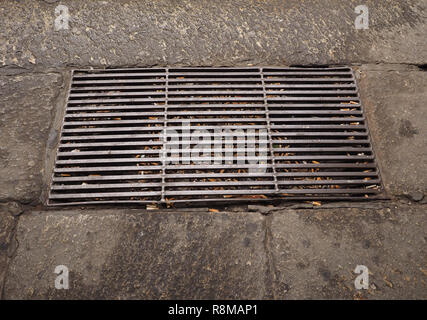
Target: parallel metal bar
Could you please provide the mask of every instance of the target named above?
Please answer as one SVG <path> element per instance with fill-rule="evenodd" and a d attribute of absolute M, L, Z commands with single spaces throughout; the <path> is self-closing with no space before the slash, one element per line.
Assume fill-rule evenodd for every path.
<path fill-rule="evenodd" d="M 270 113 L 272 115 L 311 115 L 315 117 L 319 115 L 356 115 L 361 116 L 363 115 L 361 111 L 346 111 L 336 110 L 326 111 L 312 110 L 298 111 L 294 110 L 290 111 L 281 111 L 271 110 Z"/>
<path fill-rule="evenodd" d="M 70 94 L 70 98 L 76 98 L 97 97 L 113 97 L 132 96 L 136 97 L 141 96 L 164 96 L 164 92 L 162 90 L 161 92 L 155 91 L 124 92 L 114 92 L 108 91 L 110 92 L 101 92 L 79 93 L 72 93 Z"/>
<path fill-rule="evenodd" d="M 330 97 L 326 96 L 326 97 L 321 96 L 313 97 L 301 97 L 297 96 L 299 97 L 268 97 L 268 101 L 270 102 L 279 101 L 322 101 L 320 102 L 327 101 L 354 101 L 358 99 L 355 97 Z"/>
<path fill-rule="evenodd" d="M 352 90 L 314 90 L 316 91 L 310 90 L 267 90 L 267 92 L 268 96 L 273 95 L 305 95 L 303 96 L 312 95 L 320 96 L 323 95 L 335 95 L 339 96 L 346 95 L 354 95 L 354 97 L 357 93 L 356 89 Z"/>
<path fill-rule="evenodd" d="M 166 161 L 166 156 L 157 158 L 113 158 L 91 159 L 81 159 L 61 160 L 57 160 L 58 165 L 92 164 L 115 163 L 127 163 L 162 162 Z M 371 160 L 375 158 L 371 155 L 344 156 L 342 155 L 325 155 L 321 156 L 317 155 L 300 155 L 296 156 L 266 156 L 261 160 L 265 161 L 269 160 L 276 161 L 284 160 L 282 161 L 299 160 L 367 160 Z M 225 161 L 252 161 L 259 160 L 260 156 L 244 156 L 240 157 L 236 156 L 225 156 L 220 160 Z M 180 157 L 179 161 L 198 162 L 207 161 L 211 162 L 211 156 L 207 157 Z"/>
<path fill-rule="evenodd" d="M 139 102 L 164 102 L 166 98 L 152 98 L 146 97 L 148 98 L 138 98 L 118 99 L 89 99 L 69 100 L 68 104 L 72 105 L 73 104 L 99 104 L 114 103 L 118 103 Z"/>
<path fill-rule="evenodd" d="M 60 141 L 68 141 L 89 140 L 103 140 L 122 139 L 120 140 L 127 139 L 140 139 L 159 138 L 159 134 L 121 134 L 109 135 L 104 134 L 100 135 L 91 135 L 83 136 L 77 135 L 67 136 L 63 136 Z M 107 131 L 111 133 L 111 130 Z"/>
<path fill-rule="evenodd" d="M 119 83 L 133 83 L 131 84 L 138 83 L 164 83 L 164 79 L 116 79 L 112 80 L 74 80 L 72 81 L 72 85 L 89 84 L 108 84 L 110 83 L 115 85 Z"/>
<path fill-rule="evenodd" d="M 272 185 L 272 181 L 265 180 L 261 181 L 252 180 L 250 181 L 244 181 L 240 180 L 238 181 L 207 181 L 201 182 L 195 181 L 187 182 L 183 181 L 177 182 L 168 182 L 132 183 L 87 184 L 83 185 L 56 185 L 52 186 L 52 190 L 74 190 L 97 189 L 109 189 L 113 188 L 122 189 L 137 188 L 160 187 L 166 184 L 169 187 L 213 187 L 218 186 L 227 188 L 230 186 L 249 186 Z M 378 179 L 368 180 L 359 179 L 355 180 L 348 179 L 344 180 L 305 180 L 303 181 L 279 180 L 277 185 L 293 185 L 297 186 L 308 185 L 374 185 L 380 182 Z"/>
<path fill-rule="evenodd" d="M 136 180 L 157 180 L 161 182 L 162 174 L 155 174 L 133 175 L 125 174 L 123 175 L 97 175 L 85 176 L 63 177 L 54 176 L 53 181 L 58 183 L 98 181 L 113 181 L 117 180 L 121 181 Z M 348 177 L 369 179 L 371 180 L 363 180 L 371 183 L 375 183 L 376 179 L 372 179 L 369 177 L 375 177 L 379 174 L 376 172 L 352 172 L 347 172 L 281 172 L 277 172 L 278 182 L 287 182 L 294 181 L 289 179 L 283 180 L 280 178 L 292 177 L 301 178 L 306 177 L 310 178 L 325 177 L 329 178 L 334 177 Z M 207 179 L 211 178 L 222 179 L 227 179 L 232 178 L 241 181 L 246 181 L 240 179 L 266 178 L 271 179 L 271 173 L 253 173 L 249 174 L 237 173 L 203 173 L 193 174 L 189 173 L 183 174 L 172 174 L 168 173 L 168 180 L 197 179 Z"/>
<path fill-rule="evenodd" d="M 135 116 L 139 116 L 143 117 L 148 116 L 165 116 L 164 112 L 148 112 L 129 111 L 125 112 L 119 112 L 113 113 L 109 112 L 99 113 L 78 113 L 66 114 L 64 118 L 74 118 L 89 117 L 93 118 L 98 117 L 116 117 Z M 269 113 L 275 115 L 302 115 L 300 114 L 315 115 L 362 115 L 362 111 L 317 111 L 319 110 L 311 111 L 274 111 L 274 110 Z M 181 111 L 169 112 L 169 115 L 193 115 L 191 116 L 202 115 L 208 116 L 217 115 L 222 115 L 226 116 L 231 115 L 236 115 L 247 114 L 247 111 L 242 110 L 240 111 L 210 111 L 208 113 L 201 111 Z M 251 111 L 250 115 L 255 115 L 264 114 L 262 111 Z M 222 119 L 226 120 L 227 118 Z"/>
<path fill-rule="evenodd" d="M 69 199 L 63 201 L 59 201 L 59 203 L 58 200 L 51 201 L 54 199 L 49 199 L 47 203 L 48 205 L 53 207 L 66 206 L 71 206 L 84 205 L 88 206 L 90 205 L 111 204 L 115 205 L 118 204 L 131 204 L 135 205 L 146 204 L 151 204 L 157 202 L 153 199 L 149 200 L 133 200 L 129 199 L 123 200 L 119 199 L 109 200 L 104 200 L 100 199 L 96 200 L 86 199 L 82 201 L 73 201 Z"/>
<path fill-rule="evenodd" d="M 275 78 L 265 79 L 266 83 L 285 82 L 350 82 L 354 81 L 353 77 L 349 78 L 345 77 L 333 78 L 289 78 L 279 77 Z M 154 79 L 126 79 L 92 80 L 74 80 L 72 84 L 99 84 L 114 83 L 112 84 L 121 83 L 163 83 L 166 81 L 163 79 Z M 183 79 L 170 79 L 170 83 L 203 82 L 212 82 L 216 83 L 221 82 L 242 82 L 246 83 L 253 82 L 258 82 L 260 79 L 250 78 L 185 78 Z"/>
<path fill-rule="evenodd" d="M 363 124 L 354 125 L 350 124 L 331 125 L 325 124 L 316 125 L 308 124 L 303 124 L 301 125 L 272 125 L 272 129 L 274 130 L 285 129 L 305 129 L 309 130 L 314 129 L 323 129 L 325 130 L 329 129 L 334 130 L 338 129 L 347 130 L 366 130 L 367 127 Z"/>
<path fill-rule="evenodd" d="M 108 166 L 110 167 L 91 167 L 69 168 L 55 168 L 54 172 L 60 173 L 77 172 L 81 172 L 102 171 L 106 172 L 113 171 L 143 171 L 145 170 L 150 171 L 157 170 L 161 171 L 161 166 L 126 166 L 114 167 Z M 340 163 L 331 163 L 329 164 L 276 164 L 276 168 L 298 169 L 317 168 L 331 168 L 335 169 L 344 168 L 355 168 L 362 169 L 375 168 L 375 164 Z M 200 165 L 171 165 L 168 166 L 167 170 L 200 170 L 223 169 L 259 169 L 260 165 L 238 165 L 222 164 Z M 272 168 L 271 164 L 265 164 L 264 168 Z"/>
<path fill-rule="evenodd" d="M 110 133 L 113 129 L 111 128 L 98 127 L 96 128 L 72 128 L 74 129 L 65 128 L 63 129 L 63 133 L 69 134 L 82 133 L 95 133 L 106 132 Z M 122 132 L 129 131 L 133 132 L 146 131 L 151 132 L 158 131 L 162 131 L 164 127 L 114 127 L 114 132 Z"/>
<path fill-rule="evenodd" d="M 281 88 L 288 89 L 294 88 L 316 89 L 327 89 L 334 88 L 332 89 L 349 88 L 356 88 L 356 85 L 353 83 L 339 83 L 329 84 L 319 83 L 307 84 L 279 83 L 271 83 L 271 80 L 268 84 L 267 82 L 265 86 L 267 90 L 267 92 L 268 92 L 273 89 Z M 318 91 L 321 92 L 323 91 Z"/>
<path fill-rule="evenodd" d="M 96 156 L 108 156 L 123 155 L 121 156 L 130 155 L 140 155 L 145 157 L 145 155 L 160 154 L 163 150 L 153 149 L 148 150 L 140 149 L 132 150 L 112 150 L 98 151 L 100 150 L 92 151 L 82 151 L 78 150 L 66 151 L 62 151 L 58 152 L 58 157 L 73 157 Z M 213 147 L 209 150 L 212 152 L 243 152 L 247 150 L 246 148 L 227 148 L 229 147 L 217 148 Z M 349 148 L 345 150 L 354 151 L 366 151 L 362 148 Z M 259 152 L 262 151 L 268 151 L 269 149 L 258 146 L 255 150 Z M 206 150 L 203 148 L 192 148 L 192 151 L 197 152 L 201 152 Z M 305 152 L 303 148 L 294 148 Z M 277 147 L 274 151 L 278 151 Z M 289 149 L 282 149 L 287 151 Z M 317 151 L 322 151 L 321 149 Z"/>
<path fill-rule="evenodd" d="M 125 105 L 107 105 L 103 106 L 83 105 L 68 107 L 67 111 L 99 110 L 142 109 L 162 109 L 164 104 L 147 104 L 145 105 L 141 104 L 135 105 L 127 104 Z M 182 104 L 169 104 L 170 109 L 176 109 L 183 108 L 187 109 L 198 108 L 221 108 L 225 109 L 234 108 L 264 108 L 264 104 L 250 103 L 251 104 L 241 103 L 234 103 L 218 104 L 210 103 L 208 104 L 202 103 Z M 281 104 L 280 103 L 274 104 L 269 104 L 271 109 L 279 108 L 280 109 L 284 107 L 289 108 L 311 108 L 315 109 L 338 108 L 347 109 L 360 108 L 360 104 L 336 104 L 314 103 L 309 104 L 299 103 L 295 104 L 291 103 Z"/>
<path fill-rule="evenodd" d="M 72 87 L 71 92 L 71 93 L 75 92 L 86 91 L 96 91 L 111 90 L 115 91 L 120 90 L 151 90 L 155 89 L 162 90 L 164 89 L 164 86 L 160 85 L 150 85 L 128 86 L 116 86 L 112 85 L 114 86 L 76 86 Z"/>
<path fill-rule="evenodd" d="M 374 194 L 379 192 L 377 190 L 369 189 L 279 189 L 278 191 L 269 189 L 259 190 L 242 189 L 238 190 L 209 190 L 203 189 L 201 190 L 193 190 L 183 191 L 177 190 L 171 191 L 167 191 L 166 195 L 174 196 L 191 195 L 212 195 L 210 194 L 219 195 L 223 195 L 238 194 L 242 195 L 255 194 L 275 194 L 279 193 L 298 194 L 323 194 L 327 193 L 346 194 Z"/>
<path fill-rule="evenodd" d="M 156 183 L 124 183 L 104 184 L 100 184 L 70 185 L 56 185 L 52 186 L 52 190 L 57 190 L 61 191 L 68 190 L 75 190 L 98 189 L 113 189 L 118 188 L 116 189 L 139 188 L 147 188 L 160 187 L 163 185 L 161 181 Z"/>
<path fill-rule="evenodd" d="M 69 126 L 96 125 L 107 125 L 111 124 L 115 125 L 130 124 L 160 124 L 164 121 L 147 119 L 141 120 L 117 120 L 107 120 L 91 121 L 93 120 L 85 121 L 67 121 L 66 125 Z M 191 124 L 192 123 L 219 123 L 242 122 L 265 122 L 266 118 L 220 118 L 200 119 L 196 119 L 187 118 L 183 119 L 169 119 L 169 123 L 179 123 L 184 120 Z M 331 118 L 321 118 L 317 119 L 309 118 L 290 118 L 286 119 L 275 119 L 274 122 L 293 122 L 301 120 L 310 121 L 316 121 L 323 122 L 327 121 L 331 121 Z M 363 121 L 363 118 L 332 118 L 332 121 L 340 121 L 344 122 Z"/>
<path fill-rule="evenodd" d="M 163 126 L 162 137 L 163 135 L 162 156 L 162 181 L 161 198 L 161 202 L 165 202 L 165 191 L 166 171 L 167 163 L 166 165 L 167 157 L 167 147 L 166 149 L 167 141 L 167 134 L 166 132 L 168 124 L 168 105 L 169 97 L 168 93 L 169 77 L 169 69 L 166 69 L 166 76 L 165 91 L 166 95 L 165 108 L 165 114 Z"/>
<path fill-rule="evenodd" d="M 332 125 L 322 124 L 320 125 L 304 124 L 301 125 L 273 125 L 270 127 L 274 130 L 287 129 L 303 129 L 312 130 L 316 129 L 325 130 L 329 129 L 352 130 L 366 130 L 366 125 L 350 125 L 346 124 L 338 125 Z M 210 126 L 204 125 L 200 128 L 207 129 L 216 129 L 214 128 L 223 129 L 230 129 L 236 127 L 233 125 L 218 125 Z M 259 125 L 239 125 L 238 129 L 259 129 L 265 126 Z M 181 128 L 181 126 L 169 126 L 168 129 L 172 129 L 177 130 Z"/>
<path fill-rule="evenodd" d="M 160 190 L 157 192 L 117 192 L 95 193 L 66 193 L 62 194 L 56 193 L 50 195 L 51 200 L 52 199 L 63 199 L 78 198 L 82 199 L 91 198 L 96 198 L 109 197 L 113 198 L 118 197 L 138 197 L 157 196 L 161 194 Z"/>
<path fill-rule="evenodd" d="M 272 139 L 271 131 L 270 112 L 268 106 L 267 94 L 266 93 L 264 77 L 263 68 L 259 69 L 260 75 L 261 80 L 263 88 L 263 94 L 265 110 L 265 116 L 267 124 L 267 128 L 269 151 L 270 157 L 272 160 L 272 171 L 274 182 L 274 187 L 277 192 L 278 188 L 276 172 L 275 157 L 274 158 Z"/>
<path fill-rule="evenodd" d="M 373 177 L 377 176 L 377 172 L 359 172 L 355 171 L 339 172 L 331 172 L 327 171 L 329 172 L 278 172 L 277 175 L 279 177 L 369 177 Z M 372 169 L 375 166 L 371 166 Z M 284 181 L 279 179 L 278 181 Z M 366 181 L 370 181 L 372 180 L 368 180 Z M 285 180 L 288 181 L 290 180 Z"/>
<path fill-rule="evenodd" d="M 95 140 L 125 139 L 142 139 L 157 138 L 160 136 L 157 134 L 118 134 L 114 135 L 100 134 L 98 135 L 82 135 L 62 136 L 61 141 Z M 334 133 L 328 132 L 282 132 L 278 133 L 272 133 L 271 136 L 278 137 L 304 137 L 308 136 L 313 137 L 323 137 L 330 136 L 334 137 L 338 136 L 351 137 L 366 137 L 366 133 L 362 132 L 338 132 Z M 196 136 L 199 137 L 208 137 L 210 138 L 221 137 L 225 136 L 221 133 L 213 133 L 206 131 L 202 131 L 198 133 L 193 132 L 191 133 L 182 133 L 170 134 L 166 132 L 167 138 L 188 138 Z M 283 141 L 288 141 L 286 140 L 278 140 Z M 107 131 L 111 133 L 111 130 Z"/>
<path fill-rule="evenodd" d="M 218 89 L 240 89 L 244 88 L 256 90 L 262 88 L 262 85 L 252 84 L 228 84 L 224 85 L 206 84 L 200 84 L 188 85 L 182 84 L 180 85 L 169 85 L 169 92 L 176 92 L 176 90 L 192 89 L 190 90 L 199 89 L 213 90 Z M 78 86 L 72 87 L 71 92 L 90 91 L 112 91 L 123 90 L 121 91 L 130 90 L 164 90 L 164 85 L 147 85 L 125 86 L 113 86 Z M 276 84 L 266 85 L 266 89 L 270 89 L 285 88 L 285 89 L 294 88 L 321 89 L 329 89 L 352 88 L 356 89 L 356 84 Z"/>
<path fill-rule="evenodd" d="M 199 116 L 203 115 L 204 116 L 221 115 L 225 116 L 232 115 L 246 115 L 248 114 L 248 110 L 240 110 L 238 111 L 208 111 L 210 112 L 202 111 L 171 111 L 167 114 L 175 116 L 183 115 L 194 116 Z M 257 111 L 251 110 L 250 113 L 251 117 L 253 115 L 263 115 L 266 114 L 262 111 Z M 254 118 L 249 118 L 252 119 Z"/>
<path fill-rule="evenodd" d="M 272 181 L 258 181 L 219 181 L 211 182 L 213 181 L 199 182 L 165 182 L 143 183 L 129 183 L 97 184 L 73 185 L 58 185 L 52 186 L 52 190 L 58 190 L 62 191 L 67 190 L 76 190 L 99 189 L 115 189 L 113 188 L 121 189 L 144 188 L 163 187 L 166 185 L 168 187 L 218 187 L 241 186 L 253 186 L 272 185 Z M 368 181 L 360 180 L 360 182 L 348 182 L 352 180 L 342 180 L 342 184 L 373 184 L 373 181 Z M 290 185 L 303 185 L 298 181 L 291 181 Z M 323 181 L 313 181 L 313 183 L 305 183 L 309 185 L 315 185 Z M 330 182 L 333 180 L 325 181 L 324 182 Z M 328 183 L 332 185 L 337 183 Z M 286 184 L 285 182 L 280 184 Z"/>
<path fill-rule="evenodd" d="M 349 118 L 339 117 L 331 118 L 327 117 L 319 118 L 312 117 L 310 118 L 275 118 L 273 119 L 274 123 L 287 122 L 351 122 L 353 123 L 366 121 L 364 117 L 360 118 Z"/>
<path fill-rule="evenodd" d="M 57 182 L 62 182 L 60 183 L 69 182 L 81 181 L 83 182 L 90 181 L 131 180 L 159 179 L 161 181 L 162 174 L 154 174 L 134 175 L 125 174 L 121 175 L 96 175 L 88 176 L 68 177 L 54 176 L 53 179 Z M 271 178 L 271 173 L 257 173 L 255 172 L 250 174 L 244 173 L 229 173 L 225 172 L 223 173 L 214 173 L 184 174 L 168 174 L 168 179 L 186 179 L 209 178 L 225 178 L 248 179 L 253 179 L 254 177 L 261 178 Z"/>
<path fill-rule="evenodd" d="M 301 72 L 312 71 L 329 71 L 346 70 L 351 71 L 350 67 L 343 66 L 329 67 L 315 67 L 309 68 L 311 67 L 304 67 L 293 66 L 289 67 L 267 67 L 263 68 L 269 72 L 278 72 L 291 71 L 295 71 L 297 70 Z"/>
<path fill-rule="evenodd" d="M 321 109 L 328 108 L 360 108 L 360 104 L 358 103 L 354 104 L 344 103 L 337 104 L 321 103 L 296 103 L 298 104 L 290 103 L 284 103 L 286 104 L 278 103 L 271 103 L 270 101 L 269 105 L 271 110 L 278 108 L 280 109 L 285 107 L 286 108 L 315 108 L 319 109 L 320 107 Z"/>
<path fill-rule="evenodd" d="M 203 102 L 208 101 L 212 101 L 216 102 L 221 101 L 226 101 L 230 102 L 243 101 L 245 102 L 250 101 L 263 101 L 263 100 L 262 96 L 256 97 L 222 97 L 224 96 L 218 97 L 205 97 L 201 96 L 203 97 L 179 97 L 169 98 L 169 101 L 174 102 L 178 102 L 176 101 L 183 102 L 188 102 L 201 101 Z"/>
<path fill-rule="evenodd" d="M 323 82 L 350 82 L 354 81 L 354 77 L 348 77 L 324 78 L 293 78 L 277 77 L 274 77 L 270 78 L 266 78 L 265 80 L 266 84 L 270 83 L 285 82 L 316 82 L 314 83 Z"/>
<path fill-rule="evenodd" d="M 297 132 L 287 131 L 283 131 L 281 132 L 274 132 L 273 131 L 272 136 L 276 137 L 279 136 L 291 137 L 298 136 L 318 136 L 316 137 L 325 136 L 344 136 L 353 137 L 359 136 L 366 137 L 366 132 L 318 132 L 320 131 L 314 132 Z"/>
<path fill-rule="evenodd" d="M 74 93 L 70 94 L 70 98 L 79 98 L 102 97 L 109 97 L 113 98 L 118 97 L 123 97 L 127 96 L 136 97 L 164 96 L 164 92 L 150 91 L 137 91 L 131 92 L 113 92 L 79 93 Z M 212 96 L 225 95 L 229 96 L 244 95 L 250 96 L 257 95 L 262 95 L 262 91 L 255 90 L 237 91 L 232 91 L 174 91 L 168 96 L 173 97 L 187 96 L 196 95 L 205 95 Z M 355 91 L 328 91 L 321 93 L 328 94 L 347 94 L 355 94 Z M 283 94 L 279 91 L 274 91 L 278 93 L 269 93 L 272 94 Z M 295 91 L 295 95 L 302 92 Z"/>
<path fill-rule="evenodd" d="M 228 204 L 233 203 L 244 202 L 248 203 L 253 202 L 257 203 L 260 202 L 270 202 L 275 199 L 293 201 L 293 202 L 300 201 L 314 200 L 321 201 L 367 201 L 366 194 L 364 197 L 355 195 L 347 196 L 339 196 L 317 195 L 310 196 L 309 198 L 306 196 L 296 196 L 292 195 L 282 196 L 280 198 L 276 198 L 276 195 L 272 195 L 272 198 L 265 198 L 246 196 L 226 198 L 226 199 L 219 197 L 212 198 L 178 199 L 171 201 L 171 203 L 176 203 L 176 204 L 193 202 L 192 203 L 220 203 Z M 388 198 L 375 195 L 370 195 L 368 199 L 377 200 L 387 200 Z"/>
<path fill-rule="evenodd" d="M 77 143 L 62 143 L 58 146 L 61 148 L 78 148 L 101 147 L 115 147 L 138 146 L 142 147 L 151 146 L 162 146 L 164 142 L 160 141 L 135 141 L 117 142 L 111 141 L 113 142 L 99 142 Z M 315 140 L 301 139 L 299 140 L 272 140 L 273 144 L 335 144 L 349 144 L 353 145 L 368 144 L 371 142 L 368 140 L 319 140 Z M 213 142 L 209 141 L 190 141 L 190 144 L 209 145 Z M 181 145 L 181 141 L 168 141 L 168 145 Z"/>
<path fill-rule="evenodd" d="M 96 73 L 80 74 L 76 74 L 73 79 L 92 78 L 106 78 L 104 77 L 113 78 L 122 77 L 126 78 L 139 77 L 164 77 L 164 73 L 163 72 L 159 73 L 153 73 L 146 72 L 142 73 Z"/>
<path fill-rule="evenodd" d="M 142 110 L 146 109 L 151 110 L 163 109 L 164 105 L 133 105 L 111 106 L 93 106 L 87 105 L 89 106 L 83 106 L 71 107 L 67 108 L 67 112 L 79 111 L 78 112 L 89 110 L 87 111 L 96 110 L 129 110 L 127 109 L 134 110 Z"/>
<path fill-rule="evenodd" d="M 276 75 L 284 76 L 288 76 L 292 75 L 297 76 L 301 76 L 303 73 L 303 76 L 311 75 L 314 76 L 322 76 L 339 75 L 352 76 L 350 72 L 346 72 L 328 71 L 327 72 L 323 71 L 322 72 L 316 71 L 311 72 L 311 71 L 304 72 L 302 73 L 301 71 L 297 72 L 288 71 L 284 72 L 271 72 L 267 71 L 266 73 L 264 70 L 264 76 L 267 76 L 267 80 L 269 76 L 278 76 Z"/>
<path fill-rule="evenodd" d="M 66 113 L 65 118 L 84 118 L 88 117 L 92 118 L 103 117 L 127 117 L 131 116 L 136 117 L 134 116 L 143 117 L 151 117 L 155 116 L 159 117 L 165 115 L 164 112 L 131 112 L 127 111 L 129 112 L 120 112 L 112 113 L 108 112 L 104 113 L 77 113 L 67 114 Z M 154 120 L 158 120 L 156 119 L 151 119 Z"/>
<path fill-rule="evenodd" d="M 274 194 L 278 192 L 276 190 L 268 189 L 250 190 L 252 189 L 230 190 L 208 190 L 204 189 L 202 190 L 197 190 L 177 191 L 179 190 L 167 191 L 166 194 L 168 196 L 175 196 L 190 195 L 188 196 L 201 195 L 205 196 L 208 195 L 228 195 L 237 194 L 242 195 L 257 194 Z"/>
<path fill-rule="evenodd" d="M 97 78 L 104 77 L 113 78 L 122 77 L 126 78 L 137 77 L 164 77 L 164 73 L 145 73 L 147 72 L 139 73 L 132 73 L 126 72 L 128 73 L 97 73 L 79 74 L 75 75 L 75 78 Z M 181 71 L 177 72 L 170 72 L 171 80 L 174 77 L 197 76 L 228 76 L 257 76 L 257 73 L 253 72 L 228 72 L 224 71 L 218 72 L 190 72 L 184 73 Z M 333 74 L 340 75 L 345 74 L 343 75 L 348 75 L 348 72 L 344 73 L 336 72 L 331 73 Z"/>

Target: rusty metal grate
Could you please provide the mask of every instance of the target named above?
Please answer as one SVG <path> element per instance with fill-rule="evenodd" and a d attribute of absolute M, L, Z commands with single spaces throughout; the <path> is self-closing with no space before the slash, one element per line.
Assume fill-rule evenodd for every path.
<path fill-rule="evenodd" d="M 353 71 L 349 67 L 318 68 L 291 67 L 287 68 L 182 68 L 91 70 L 77 70 L 73 73 L 50 191 L 48 205 L 110 203 L 158 203 L 279 199 L 304 200 L 333 199 L 374 199 L 380 195 L 381 184 Z M 245 133 L 245 137 L 226 140 L 221 132 Z M 172 146 L 181 148 L 180 158 L 175 159 L 170 152 Z M 219 137 L 219 144 L 211 145 L 213 140 L 203 140 L 204 136 Z M 204 157 L 198 154 L 207 144 L 212 148 Z M 222 156 L 221 161 L 205 161 L 207 155 L 216 160 L 215 155 Z M 193 140 L 194 132 L 199 136 L 199 140 Z"/>

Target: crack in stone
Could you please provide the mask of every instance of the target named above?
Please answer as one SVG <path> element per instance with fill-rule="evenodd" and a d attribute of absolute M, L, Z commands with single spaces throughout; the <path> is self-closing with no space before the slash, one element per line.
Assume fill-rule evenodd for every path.
<path fill-rule="evenodd" d="M 272 215 L 270 215 L 265 217 L 263 222 L 264 234 L 264 238 L 263 242 L 265 254 L 266 254 L 267 266 L 265 282 L 266 292 L 266 299 L 276 299 L 275 291 L 276 287 L 276 283 L 278 278 L 276 265 L 274 255 L 271 250 L 272 240 L 273 236 L 272 235 L 271 229 Z"/>

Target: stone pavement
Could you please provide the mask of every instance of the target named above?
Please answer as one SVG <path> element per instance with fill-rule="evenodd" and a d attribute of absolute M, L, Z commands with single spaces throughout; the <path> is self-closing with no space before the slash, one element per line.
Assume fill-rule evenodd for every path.
<path fill-rule="evenodd" d="M 54 31 L 55 7 L 62 2 L 53 0 L 45 1 L 16 1 L 8 0 L 0 2 L 0 28 L 5 39 L 0 45 L 0 50 L 5 53 L 0 61 L 0 65 L 30 69 L 60 68 L 74 66 L 93 67 L 141 66 L 160 65 L 169 66 L 190 65 L 194 66 L 245 65 L 337 64 L 360 63 L 388 63 L 425 64 L 425 48 L 427 41 L 425 34 L 427 5 L 425 1 L 379 0 L 294 0 L 280 1 L 234 0 L 134 1 L 100 1 L 96 2 L 80 0 L 67 3 L 70 17 L 68 30 Z M 364 4 L 369 7 L 370 30 L 355 30 L 356 6 Z"/>
<path fill-rule="evenodd" d="M 394 204 L 385 203 L 379 208 L 355 208 L 292 209 L 282 208 L 267 216 L 254 212 L 228 212 L 212 213 L 205 209 L 161 212 L 125 209 L 106 210 L 36 211 L 21 216 L 16 232 L 19 245 L 10 264 L 4 288 L 4 298 L 9 299 L 259 299 L 269 298 L 282 299 L 351 299 L 358 298 L 381 299 L 427 299 L 426 241 L 427 220 L 425 214 L 426 205 Z M 354 288 L 355 268 L 359 264 L 368 266 L 370 273 L 370 286 L 368 290 L 359 291 Z M 69 290 L 57 290 L 54 286 L 56 275 L 54 271 L 57 265 L 66 265 L 69 270 L 70 286 Z"/>
<path fill-rule="evenodd" d="M 370 299 L 427 298 L 426 215 L 426 117 L 427 79 L 426 1 L 364 1 L 370 10 L 370 29 L 354 30 L 356 1 L 272 1 L 106 1 L 96 2 L 74 1 L 69 4 L 70 21 L 69 30 L 54 31 L 56 1 L 7 1 L 0 2 L 0 192 L 0 294 L 7 299 L 36 298 L 263 298 L 291 299 L 310 298 Z M 297 65 L 301 64 L 349 64 L 355 69 L 383 182 L 390 200 L 376 203 L 336 203 L 311 209 L 307 204 L 275 208 L 266 217 L 259 212 L 248 212 L 246 206 L 223 208 L 217 213 L 208 212 L 207 208 L 170 210 L 157 212 L 125 208 L 54 210 L 43 207 L 65 101 L 65 89 L 70 80 L 70 70 L 75 67 L 274 65 Z M 70 290 L 54 290 L 54 267 L 61 263 L 70 268 Z M 353 271 L 357 264 L 369 266 L 371 283 L 369 290 L 355 290 L 353 282 L 356 275 Z"/>

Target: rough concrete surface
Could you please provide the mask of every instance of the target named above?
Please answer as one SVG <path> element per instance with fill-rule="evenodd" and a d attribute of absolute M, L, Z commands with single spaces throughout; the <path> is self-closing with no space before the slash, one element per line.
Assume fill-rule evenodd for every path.
<path fill-rule="evenodd" d="M 0 193 L 0 201 L 16 200 L 27 203 L 39 200 L 42 187 L 43 165 L 45 158 L 46 144 L 56 105 L 56 98 L 62 85 L 62 77 L 59 73 L 3 75 L 0 71 Z"/>
<path fill-rule="evenodd" d="M 425 104 L 427 100 L 427 72 L 415 69 L 411 70 L 387 70 L 388 66 L 383 69 L 376 67 L 364 66 L 360 71 L 361 75 L 359 82 L 363 105 L 367 114 L 368 122 L 377 158 L 380 165 L 381 175 L 386 188 L 392 195 L 408 194 L 417 191 L 425 192 L 427 188 L 427 150 L 426 146 L 427 124 L 427 109 Z"/>
<path fill-rule="evenodd" d="M 70 17 L 68 30 L 54 30 L 55 8 L 60 2 L 56 1 L 16 1 L 8 0 L 0 3 L 0 26 L 3 40 L 0 45 L 0 65 L 8 66 L 13 65 L 25 68 L 42 67 L 86 66 L 109 67 L 115 66 L 186 65 L 195 66 L 265 64 L 269 65 L 314 64 L 332 64 L 370 62 L 406 63 L 421 64 L 426 62 L 426 1 L 369 0 L 362 2 L 369 7 L 370 26 L 369 30 L 355 30 L 356 8 L 362 3 L 357 0 L 312 0 L 264 1 L 248 0 L 174 1 L 170 0 L 154 1 L 78 1 L 66 2 Z"/>
<path fill-rule="evenodd" d="M 367 0 L 363 2 L 369 9 L 369 30 L 355 30 L 355 7 L 361 4 L 358 0 L 328 0 L 146 1 L 127 0 L 111 1 L 3 0 L 0 4 L 0 298 L 93 299 L 195 298 L 356 299 L 426 299 L 427 266 L 426 247 L 426 129 L 427 1 Z M 297 203 L 290 207 L 234 206 L 228 212 L 210 213 L 205 209 L 159 212 L 124 209 L 45 210 L 43 203 L 57 142 L 70 70 L 74 68 L 95 68 L 167 66 L 337 65 L 349 64 L 355 69 L 376 155 L 385 189 L 391 200 L 386 202 L 346 203 L 324 203 L 318 208 L 308 203 Z M 55 265 L 66 264 L 70 270 L 70 290 L 54 290 Z M 360 264 L 370 268 L 370 290 L 355 290 L 353 282 L 355 277 L 354 268 Z M 67 4 L 70 13 L 69 30 L 54 30 L 57 4 Z"/>
<path fill-rule="evenodd" d="M 265 298 L 286 299 L 423 298 L 427 298 L 427 254 L 425 247 L 427 243 L 425 206 L 411 206 L 402 204 L 379 209 L 341 209 L 281 210 L 266 218 L 259 213 L 239 212 L 204 213 L 196 212 L 141 212 L 137 210 L 60 211 L 34 212 L 21 217 L 17 229 L 19 246 L 9 269 L 4 292 L 5 299 L 65 298 L 70 299 L 94 298 L 133 299 L 208 299 L 223 298 L 260 299 Z M 358 264 L 367 266 L 371 273 L 369 290 L 359 291 L 354 288 L 355 268 Z M 53 286 L 57 275 L 53 272 L 58 264 L 69 267 L 70 286 L 69 290 L 58 290 Z"/>
<path fill-rule="evenodd" d="M 266 296 L 265 280 L 267 264 L 263 241 L 265 234 L 262 215 L 233 212 L 229 214 L 195 213 L 140 213 L 133 211 L 111 210 L 109 211 L 65 212 L 57 211 L 32 213 L 21 217 L 17 232 L 19 248 L 9 270 L 4 294 L 6 299 L 36 298 L 103 299 L 159 299 L 172 298 L 176 299 L 255 298 L 260 299 Z M 54 286 L 56 276 L 54 272 L 56 265 L 66 265 L 70 272 L 70 290 L 56 290 Z"/>
<path fill-rule="evenodd" d="M 274 214 L 269 218 L 271 227 L 270 239 L 275 276 L 274 297 L 280 299 L 427 299 L 427 293 L 427 227 L 426 206 L 391 205 L 378 210 L 356 209 L 289 210 Z M 365 265 L 369 270 L 369 290 L 356 290 L 354 284 L 356 276 L 354 272 L 357 265 Z"/>

